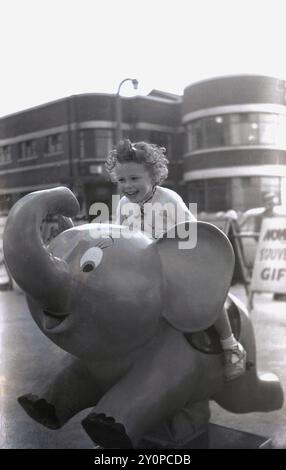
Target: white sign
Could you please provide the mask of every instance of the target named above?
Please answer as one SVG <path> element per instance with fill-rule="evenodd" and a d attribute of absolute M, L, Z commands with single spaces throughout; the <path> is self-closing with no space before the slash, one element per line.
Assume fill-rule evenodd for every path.
<path fill-rule="evenodd" d="M 255 260 L 251 284 L 251 291 L 262 292 L 269 292 L 286 294 L 286 217 L 276 217 L 272 218 L 264 218 L 262 225 Z"/>

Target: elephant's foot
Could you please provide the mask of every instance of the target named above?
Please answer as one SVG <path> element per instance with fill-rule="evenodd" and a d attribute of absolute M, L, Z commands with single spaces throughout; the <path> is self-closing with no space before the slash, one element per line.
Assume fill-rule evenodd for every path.
<path fill-rule="evenodd" d="M 104 414 L 90 413 L 82 422 L 82 426 L 94 443 L 106 449 L 111 448 L 128 449 L 133 448 L 132 444 L 129 438 L 126 433 L 123 425 L 115 422 L 114 418 L 108 417 Z"/>
<path fill-rule="evenodd" d="M 19 404 L 23 407 L 27 414 L 36 421 L 50 429 L 57 429 L 61 427 L 61 425 L 56 414 L 55 407 L 44 399 L 37 396 L 37 395 L 28 394 L 20 397 L 18 399 Z"/>

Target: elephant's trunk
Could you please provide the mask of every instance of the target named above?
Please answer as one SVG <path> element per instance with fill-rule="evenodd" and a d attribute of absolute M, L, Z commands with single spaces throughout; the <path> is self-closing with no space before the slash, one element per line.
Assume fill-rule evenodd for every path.
<path fill-rule="evenodd" d="M 39 302 L 45 308 L 51 311 L 60 312 L 64 307 L 70 286 L 70 276 L 65 262 L 55 257 L 49 252 L 42 239 L 40 227 L 42 221 L 47 214 L 59 214 L 70 217 L 76 214 L 79 209 L 78 201 L 70 190 L 64 187 L 58 187 L 52 189 L 34 192 L 27 195 L 18 201 L 10 211 L 4 231 L 3 244 L 4 255 L 9 269 L 16 282 L 30 296 Z"/>

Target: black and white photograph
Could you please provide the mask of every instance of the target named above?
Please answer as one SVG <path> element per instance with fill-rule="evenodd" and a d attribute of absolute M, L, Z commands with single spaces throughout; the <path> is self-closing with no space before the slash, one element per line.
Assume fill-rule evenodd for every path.
<path fill-rule="evenodd" d="M 282 0 L 103 0 L 0 0 L 1 27 L 0 124 L 0 450 L 89 450 L 92 465 L 171 464 L 190 465 L 198 450 L 260 450 L 286 449 L 286 193 L 286 93 L 285 18 Z"/>

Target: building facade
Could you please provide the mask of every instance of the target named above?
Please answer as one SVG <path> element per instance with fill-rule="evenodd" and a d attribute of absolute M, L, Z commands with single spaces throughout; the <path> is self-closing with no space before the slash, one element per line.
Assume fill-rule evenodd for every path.
<path fill-rule="evenodd" d="M 269 77 L 244 75 L 217 78 L 196 83 L 187 87 L 182 97 L 155 90 L 148 95 L 121 99 L 123 136 L 135 141 L 145 140 L 166 147 L 170 171 L 166 185 L 180 193 L 187 202 L 198 202 L 198 211 L 215 212 L 231 209 L 242 210 L 261 205 L 263 193 L 271 190 L 279 194 L 282 202 L 286 202 L 286 81 Z M 104 170 L 104 162 L 108 153 L 115 144 L 116 126 L 116 95 L 100 94 L 84 94 L 69 97 L 4 117 L 0 119 L 0 212 L 7 213 L 16 200 L 31 191 L 63 185 L 70 187 L 76 194 L 80 202 L 82 215 L 86 217 L 92 202 L 103 202 L 111 205 L 111 195 L 116 193 L 116 186 L 110 182 Z"/>
<path fill-rule="evenodd" d="M 111 205 L 111 197 L 116 191 L 116 186 L 110 182 L 104 170 L 104 164 L 107 154 L 115 146 L 116 122 L 116 96 L 105 94 L 87 94 L 73 96 L 24 111 L 0 119 L 0 211 L 5 213 L 21 197 L 31 191 L 63 185 L 71 188 L 78 197 L 83 215 L 87 216 L 92 202 L 103 202 Z M 181 98 L 174 95 L 154 91 L 147 97 L 121 98 L 122 114 L 122 129 L 123 137 L 127 137 L 134 141 L 145 140 L 166 147 L 170 165 L 169 177 L 166 183 L 168 187 L 179 188 L 182 174 L 183 128 L 180 129 Z"/>
<path fill-rule="evenodd" d="M 198 201 L 199 210 L 210 212 L 232 209 L 240 211 L 262 205 L 263 193 L 274 190 L 280 197 L 280 202 L 286 202 L 285 194 L 286 184 L 286 81 L 269 77 L 244 75 L 244 76 L 223 77 L 200 82 L 190 86 L 185 89 L 182 105 L 182 119 L 186 133 L 186 146 L 184 156 L 184 180 L 187 186 L 187 198 L 191 201 Z"/>

